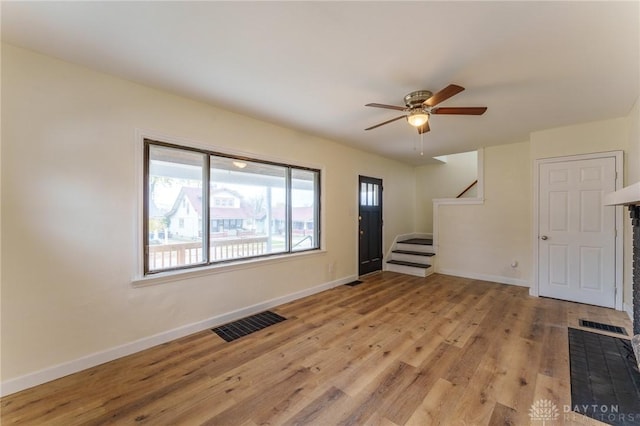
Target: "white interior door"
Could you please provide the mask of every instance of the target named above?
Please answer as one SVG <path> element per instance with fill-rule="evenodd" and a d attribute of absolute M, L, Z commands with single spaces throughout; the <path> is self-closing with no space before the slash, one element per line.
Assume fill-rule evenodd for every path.
<path fill-rule="evenodd" d="M 615 157 L 600 158 L 539 164 L 539 209 L 538 262 L 539 295 L 614 308 L 616 299 L 616 251 L 616 216 L 614 207 L 603 205 L 604 194 L 615 190 L 616 174 Z"/>

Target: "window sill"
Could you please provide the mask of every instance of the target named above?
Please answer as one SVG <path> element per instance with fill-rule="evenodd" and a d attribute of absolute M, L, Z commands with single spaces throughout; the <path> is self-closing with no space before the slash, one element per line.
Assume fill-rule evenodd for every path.
<path fill-rule="evenodd" d="M 143 276 L 132 279 L 131 283 L 133 287 L 143 287 L 177 281 L 185 280 L 198 277 L 247 269 L 296 260 L 304 257 L 322 255 L 326 254 L 326 250 L 321 249 L 317 250 L 310 250 L 297 253 L 289 253 L 285 255 L 276 255 L 265 258 L 241 260 L 225 263 L 204 266 L 191 269 L 163 272 L 156 273 L 151 275 Z"/>
<path fill-rule="evenodd" d="M 450 205 L 463 205 L 480 204 L 484 204 L 484 198 L 442 198 L 438 199 L 432 199 L 434 205 L 438 204 L 439 205 L 447 204 Z"/>

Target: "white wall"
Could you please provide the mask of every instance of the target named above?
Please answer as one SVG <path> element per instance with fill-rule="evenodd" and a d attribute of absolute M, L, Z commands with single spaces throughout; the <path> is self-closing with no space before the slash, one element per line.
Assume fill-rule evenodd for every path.
<path fill-rule="evenodd" d="M 414 168 L 329 141 L 260 121 L 4 44 L 2 48 L 2 281 L 1 286 L 2 382 L 11 384 L 9 391 L 83 364 L 73 362 L 88 356 L 84 364 L 109 357 L 115 347 L 124 353 L 134 341 L 144 345 L 152 335 L 160 339 L 169 331 L 195 324 L 274 299 L 348 281 L 357 275 L 357 185 L 359 173 L 384 179 L 385 252 L 396 234 L 413 232 L 415 183 Z M 136 129 L 144 129 L 223 150 L 241 151 L 252 156 L 323 169 L 322 205 L 324 252 L 184 279 L 174 279 L 154 286 L 134 287 L 131 282 L 136 272 L 139 200 Z"/>
<path fill-rule="evenodd" d="M 625 175 L 625 186 L 638 182 L 640 182 L 640 99 L 639 97 L 628 117 L 629 134 L 628 137 L 628 150 L 626 154 Z M 632 313 L 633 300 L 632 296 L 633 284 L 633 241 L 632 228 L 628 210 L 625 208 L 624 217 L 625 234 L 624 255 L 624 281 L 623 302 L 627 311 Z"/>
<path fill-rule="evenodd" d="M 535 159 L 610 151 L 623 150 L 629 164 L 636 160 L 630 160 L 629 156 L 637 156 L 637 144 L 634 151 L 629 147 L 630 131 L 630 118 L 626 117 L 545 130 L 532 133 L 528 142 L 484 148 L 484 187 L 485 203 L 481 205 L 442 205 L 438 207 L 438 251 L 437 270 L 443 273 L 488 279 L 499 282 L 526 285 L 531 285 L 533 279 L 532 240 L 532 193 L 533 183 L 532 166 Z M 624 303 L 629 303 L 629 290 L 625 284 Z M 627 259 L 624 263 L 626 277 L 629 273 L 630 263 Z M 625 256 L 629 251 L 629 241 L 625 236 Z M 513 260 L 518 262 L 516 269 L 509 266 Z"/>
<path fill-rule="evenodd" d="M 439 198 L 454 198 L 478 178 L 477 150 L 471 152 L 448 155 L 446 163 L 432 164 L 416 167 L 416 229 L 420 232 L 433 233 L 433 207 L 432 200 Z M 475 196 L 478 186 L 474 186 L 465 196 Z"/>
<path fill-rule="evenodd" d="M 633 184 L 640 181 L 640 98 L 638 98 L 633 108 L 628 117 L 629 123 L 629 137 L 625 185 Z"/>
<path fill-rule="evenodd" d="M 471 205 L 453 205 L 443 204 L 438 207 L 437 229 L 437 268 L 441 273 L 479 278 L 518 285 L 529 285 L 531 278 L 531 205 L 530 162 L 528 158 L 529 147 L 528 142 L 484 148 L 484 203 Z M 518 267 L 511 267 L 512 261 L 517 261 Z"/>

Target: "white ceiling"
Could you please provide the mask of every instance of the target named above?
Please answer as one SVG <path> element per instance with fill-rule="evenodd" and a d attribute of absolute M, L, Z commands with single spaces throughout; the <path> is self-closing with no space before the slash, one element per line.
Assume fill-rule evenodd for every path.
<path fill-rule="evenodd" d="M 119 2 L 2 2 L 2 40 L 13 44 L 279 124 L 413 164 L 424 164 L 432 156 L 462 152 L 485 146 L 526 141 L 531 131 L 627 115 L 640 92 L 640 1 L 617 2 Z M 419 154 L 420 137 L 403 119 L 368 132 L 362 129 L 402 114 L 397 111 L 364 107 L 369 102 L 402 105 L 404 95 L 416 89 L 439 90 L 454 82 L 467 90 L 443 102 L 441 106 L 488 106 L 484 116 L 433 116 L 430 132 L 424 135 L 424 157 Z"/>

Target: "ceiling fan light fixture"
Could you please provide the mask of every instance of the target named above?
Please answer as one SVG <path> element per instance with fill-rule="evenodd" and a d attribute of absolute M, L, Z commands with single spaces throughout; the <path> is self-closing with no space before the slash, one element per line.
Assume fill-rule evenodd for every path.
<path fill-rule="evenodd" d="M 415 127 L 419 127 L 425 124 L 429 120 L 429 116 L 426 112 L 421 109 L 416 110 L 412 111 L 407 115 L 407 120 L 409 124 Z"/>

